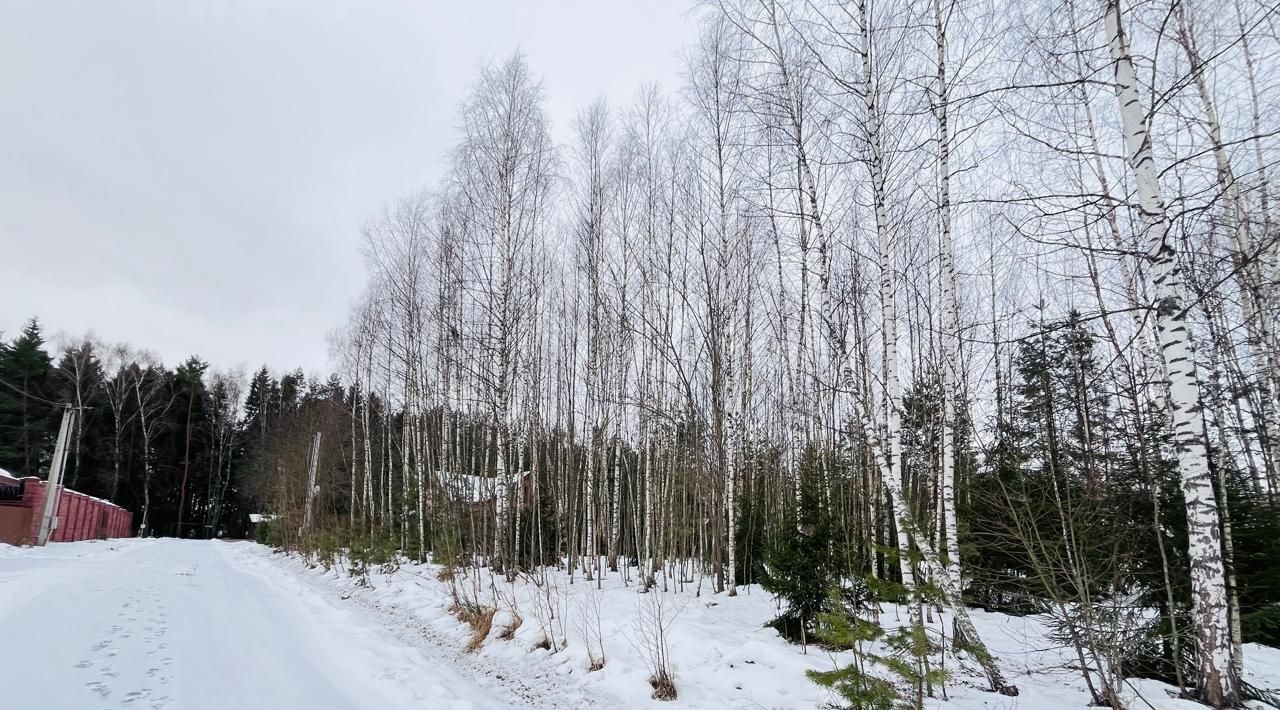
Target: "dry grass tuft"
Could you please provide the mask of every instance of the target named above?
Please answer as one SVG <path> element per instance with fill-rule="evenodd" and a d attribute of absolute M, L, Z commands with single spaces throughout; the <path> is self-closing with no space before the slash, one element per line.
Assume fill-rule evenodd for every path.
<path fill-rule="evenodd" d="M 518 614 L 513 612 L 512 620 L 502 630 L 499 636 L 500 639 L 509 641 L 513 639 L 516 632 L 523 623 L 523 617 Z"/>
<path fill-rule="evenodd" d="M 675 700 L 677 697 L 677 691 L 672 677 L 664 671 L 660 671 L 649 678 L 649 681 L 654 690 L 651 697 L 656 700 L 667 701 Z"/>
<path fill-rule="evenodd" d="M 468 653 L 477 651 L 481 647 L 491 631 L 493 619 L 496 613 L 496 608 L 468 602 L 452 605 L 450 610 L 457 618 L 470 626 L 472 631 L 471 637 L 464 649 Z"/>

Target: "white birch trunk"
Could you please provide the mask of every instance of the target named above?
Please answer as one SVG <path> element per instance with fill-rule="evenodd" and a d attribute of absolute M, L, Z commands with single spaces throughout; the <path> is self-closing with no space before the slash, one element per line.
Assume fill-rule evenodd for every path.
<path fill-rule="evenodd" d="M 1182 278 L 1159 183 L 1145 111 L 1138 92 L 1137 79 L 1121 18 L 1119 0 L 1102 0 L 1107 38 L 1114 63 L 1115 85 L 1123 126 L 1125 142 L 1142 215 L 1147 225 L 1152 274 L 1156 292 L 1156 322 L 1169 388 L 1176 449 L 1186 502 L 1194 618 L 1197 635 L 1198 694 L 1201 700 L 1213 706 L 1235 706 L 1239 700 L 1239 689 L 1231 661 L 1232 649 L 1218 512 L 1209 465 L 1202 408 L 1191 335 L 1182 298 Z"/>
<path fill-rule="evenodd" d="M 892 504 L 896 507 L 908 508 L 902 498 L 901 432 L 901 396 L 897 358 L 897 320 L 893 246 L 889 228 L 879 108 L 877 104 L 877 89 L 873 72 L 869 0 L 862 0 L 859 5 L 862 37 L 861 56 L 866 135 L 869 143 L 869 168 L 879 253 L 884 373 L 884 402 L 888 443 L 886 475 L 892 479 L 890 490 L 897 490 Z M 909 590 L 914 590 L 915 582 L 909 551 L 910 542 L 905 530 L 899 526 L 897 538 L 900 566 L 903 583 Z M 916 606 L 911 604 L 913 623 L 917 623 Z"/>
<path fill-rule="evenodd" d="M 959 322 L 955 272 L 950 193 L 950 143 L 948 107 L 949 89 L 946 70 L 947 62 L 946 30 L 942 10 L 942 0 L 933 0 L 938 73 L 938 102 L 937 109 L 939 152 L 939 218 L 940 224 L 944 330 L 942 341 L 943 412 L 941 498 L 940 502 L 942 531 L 945 538 L 948 568 L 955 580 L 961 578 L 955 499 L 956 459 L 955 450 L 957 385 L 959 364 Z"/>
<path fill-rule="evenodd" d="M 1225 201 L 1226 221 L 1233 272 L 1240 294 L 1242 317 L 1250 350 L 1255 364 L 1254 375 L 1262 393 L 1257 414 L 1261 417 L 1267 440 L 1273 448 L 1280 439 L 1280 345 L 1276 339 L 1271 312 L 1278 304 L 1274 303 L 1274 285 L 1265 279 L 1266 255 L 1255 252 L 1247 207 L 1222 138 L 1222 131 L 1216 107 L 1205 77 L 1204 63 L 1196 45 L 1192 20 L 1188 14 L 1185 1 L 1175 5 L 1179 24 L 1179 38 L 1190 65 L 1192 78 L 1202 107 L 1215 161 L 1217 181 Z M 1276 462 L 1268 460 L 1268 469 L 1275 470 Z"/>

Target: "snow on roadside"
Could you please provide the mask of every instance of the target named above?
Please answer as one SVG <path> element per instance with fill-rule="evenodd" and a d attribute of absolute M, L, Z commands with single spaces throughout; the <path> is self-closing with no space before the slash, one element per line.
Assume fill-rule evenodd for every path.
<path fill-rule="evenodd" d="M 37 574 L 21 574 L 27 570 L 36 570 L 51 560 L 80 560 L 88 564 L 100 564 L 128 551 L 150 543 L 147 539 L 126 538 L 116 539 L 51 543 L 43 547 L 25 546 L 15 546 L 0 542 L 0 561 L 4 561 L 4 571 L 10 574 L 0 575 L 0 601 L 9 606 L 13 606 L 39 596 L 51 586 L 59 583 L 57 577 Z"/>
<path fill-rule="evenodd" d="M 519 699 L 478 682 L 418 639 L 413 643 L 400 642 L 366 611 L 313 588 L 308 580 L 267 564 L 246 564 L 233 543 L 168 538 L 131 545 L 121 553 L 102 544 L 95 556 L 49 557 L 56 549 L 16 551 L 18 555 L 0 561 L 0 652 L 12 677 L 21 680 L 0 694 L 0 707 L 66 710 L 146 707 L 169 710 L 274 710 L 293 707 L 320 710 L 402 709 L 495 710 L 520 705 Z"/>
<path fill-rule="evenodd" d="M 810 647 L 807 654 L 763 624 L 778 613 L 776 600 L 758 586 L 740 587 L 736 597 L 696 590 L 696 582 L 681 592 L 661 593 L 670 624 L 668 641 L 679 699 L 673 705 L 652 699 L 643 629 L 636 622 L 653 596 L 641 593 L 634 579 L 628 586 L 617 573 L 605 575 L 601 590 L 578 575 L 571 585 L 564 571 L 550 571 L 541 586 L 524 577 L 511 584 L 482 570 L 479 577 L 456 582 L 479 590 L 478 602 L 500 607 L 482 647 L 474 655 L 463 652 L 472 631 L 451 614 L 450 582 L 439 579 L 439 565 L 405 563 L 391 573 L 370 572 L 366 581 L 350 575 L 341 564 L 327 571 L 295 556 L 285 556 L 259 545 L 241 545 L 246 563 L 270 564 L 309 581 L 332 594 L 377 612 L 389 625 L 423 641 L 445 647 L 462 670 L 489 678 L 538 706 L 539 699 L 554 698 L 557 706 L 652 708 L 813 708 L 836 699 L 804 676 L 806 670 L 829 670 L 850 657 Z M 1021 692 L 1016 698 L 986 692 L 977 664 L 962 663 L 945 689 L 947 696 L 927 700 L 927 707 L 945 710 L 1016 708 L 1088 708 L 1090 699 L 1069 649 L 1049 639 L 1043 619 L 974 612 L 974 622 Z M 1133 680 L 1126 693 L 1132 707 L 1156 710 L 1188 710 L 1199 705 L 1176 698 L 1174 687 L 1151 680 Z M 1279 650 L 1251 645 L 1245 650 L 1249 670 L 1280 668 Z M 906 623 L 906 610 L 889 604 L 880 617 L 886 628 Z M 1260 687 L 1280 687 L 1280 670 L 1246 674 Z M 591 672 L 587 637 L 604 649 L 605 667 Z M 524 620 L 508 641 L 500 638 L 515 610 Z M 933 616 L 934 629 L 950 628 L 950 617 Z M 558 651 L 545 648 L 548 629 L 557 640 Z"/>
<path fill-rule="evenodd" d="M 357 617 L 390 630 L 403 644 L 424 649 L 428 657 L 514 705 L 530 707 L 695 708 L 812 708 L 834 699 L 804 676 L 805 670 L 826 670 L 849 660 L 848 654 L 833 655 L 810 646 L 807 655 L 763 624 L 777 613 L 776 600 L 757 586 L 740 587 L 738 597 L 712 593 L 697 581 L 678 592 L 642 594 L 633 580 L 628 586 L 617 573 L 606 575 L 600 590 L 579 575 L 571 585 L 564 571 L 550 571 L 541 587 L 525 576 L 512 585 L 483 571 L 457 583 L 478 591 L 477 601 L 501 607 L 480 650 L 464 653 L 472 631 L 451 614 L 451 583 L 440 580 L 438 565 L 403 564 L 392 573 L 371 572 L 366 579 L 351 576 L 342 565 L 328 571 L 254 543 L 217 544 L 220 553 L 236 566 L 272 578 L 291 596 L 308 597 L 316 591 L 333 603 L 359 605 Z M 955 668 L 945 696 L 926 701 L 935 710 L 967 710 L 1009 708 L 1087 708 L 1090 701 L 1070 650 L 1050 639 L 1043 619 L 972 611 L 973 621 L 1022 694 L 1011 698 L 983 691 L 982 673 L 970 662 Z M 55 543 L 43 548 L 0 546 L 0 558 L 9 574 L 0 579 L 0 595 L 10 606 L 111 567 L 119 557 L 158 543 L 151 539 Z M 636 622 L 654 600 L 662 600 L 670 624 L 668 642 L 679 698 L 670 704 L 651 699 L 643 630 Z M 1131 709 L 1190 710 L 1203 706 L 1176 698 L 1175 688 L 1153 680 L 1128 680 L 1124 695 Z M 1280 689 L 1280 650 L 1251 644 L 1246 646 L 1246 679 L 1259 688 Z M 181 578 L 202 573 L 195 559 L 180 555 L 164 571 Z M 880 619 L 887 629 L 906 622 L 906 609 L 886 605 Z M 605 667 L 591 672 L 587 639 L 605 655 Z M 500 638 L 516 612 L 524 619 L 508 641 Z M 34 574 L 51 560 L 76 563 Z M 933 616 L 933 629 L 949 628 L 950 617 Z M 548 629 L 556 640 L 556 651 L 542 647 Z"/>
<path fill-rule="evenodd" d="M 462 652 L 468 634 L 460 624 L 443 610 L 438 614 L 450 623 L 442 624 L 430 615 L 412 613 L 410 603 L 428 598 L 418 576 L 427 572 L 426 567 L 407 567 L 395 574 L 371 576 L 378 586 L 361 588 L 355 580 L 336 568 L 328 573 L 308 566 L 296 557 L 283 555 L 256 543 L 227 544 L 222 551 L 239 566 L 265 574 L 286 575 L 315 590 L 359 606 L 406 645 L 429 648 L 429 655 L 449 663 L 457 671 L 479 685 L 491 688 L 497 696 L 509 698 L 511 706 L 573 708 L 618 707 L 618 699 L 602 691 L 561 681 L 551 668 L 525 665 L 513 667 L 491 654 L 470 655 Z M 380 580 L 393 578 L 396 582 L 383 585 Z"/>
<path fill-rule="evenodd" d="M 16 546 L 0 542 L 0 559 L 27 558 L 79 558 L 102 557 L 103 555 L 126 550 L 141 544 L 148 544 L 149 540 L 145 538 L 112 538 L 103 540 L 96 539 L 73 542 L 61 542 L 51 543 L 43 547 L 27 546 Z"/>

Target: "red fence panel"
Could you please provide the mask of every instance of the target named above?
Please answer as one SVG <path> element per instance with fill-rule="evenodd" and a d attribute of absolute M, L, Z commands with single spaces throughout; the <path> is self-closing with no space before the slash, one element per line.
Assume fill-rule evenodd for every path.
<path fill-rule="evenodd" d="M 58 525 L 50 536 L 50 541 L 59 542 L 131 536 L 132 513 L 112 503 L 60 487 L 57 509 Z M 15 544 L 33 544 L 37 541 L 45 497 L 48 490 L 48 483 L 32 477 L 23 479 L 22 499 L 15 503 L 5 503 L 11 507 L 19 506 L 27 510 L 26 524 L 12 530 L 9 525 L 4 528 L 5 534 L 0 536 L 0 541 Z"/>

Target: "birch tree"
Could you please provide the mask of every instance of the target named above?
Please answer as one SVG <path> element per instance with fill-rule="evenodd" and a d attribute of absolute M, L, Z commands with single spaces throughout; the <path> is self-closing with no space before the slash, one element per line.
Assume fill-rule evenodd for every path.
<path fill-rule="evenodd" d="M 1114 65 L 1115 89 L 1120 106 L 1127 157 L 1139 198 L 1139 210 L 1146 223 L 1148 251 L 1156 300 L 1155 315 L 1169 392 L 1177 452 L 1187 512 L 1197 649 L 1198 692 L 1201 699 L 1212 706 L 1233 706 L 1239 703 L 1239 688 L 1232 661 L 1232 643 L 1228 615 L 1219 517 L 1206 443 L 1202 404 L 1191 335 L 1186 319 L 1181 269 L 1163 198 L 1146 113 L 1142 103 L 1119 0 L 1104 0 L 1102 7 L 1106 35 Z"/>

